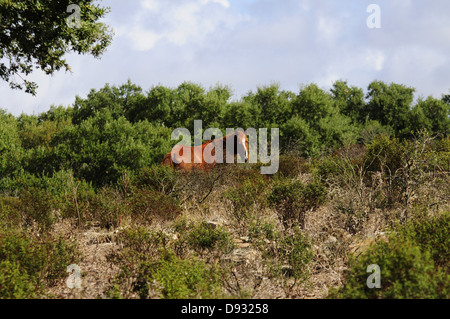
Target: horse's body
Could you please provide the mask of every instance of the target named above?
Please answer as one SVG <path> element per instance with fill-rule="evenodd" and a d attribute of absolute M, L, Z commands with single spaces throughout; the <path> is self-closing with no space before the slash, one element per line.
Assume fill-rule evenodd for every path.
<path fill-rule="evenodd" d="M 244 155 L 245 161 L 248 161 L 249 155 L 249 142 L 245 133 L 241 131 L 237 131 L 220 139 L 216 139 L 208 141 L 204 144 L 192 147 L 177 144 L 163 159 L 162 164 L 169 165 L 174 168 L 187 171 L 190 171 L 194 169 L 208 170 L 212 168 L 217 164 L 216 151 L 217 147 L 222 147 L 223 153 L 223 159 L 222 163 L 227 163 L 227 154 L 234 159 L 234 155 L 240 154 Z M 233 143 L 234 146 L 231 155 L 226 148 L 227 143 Z"/>

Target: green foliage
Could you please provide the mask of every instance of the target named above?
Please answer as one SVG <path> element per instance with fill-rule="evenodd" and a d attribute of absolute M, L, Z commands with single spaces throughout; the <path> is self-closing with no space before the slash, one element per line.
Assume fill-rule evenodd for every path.
<path fill-rule="evenodd" d="M 67 0 L 36 2 L 26 0 L 0 1 L 0 13 L 2 24 L 0 31 L 0 58 L 6 59 L 9 63 L 0 63 L 0 78 L 9 83 L 11 88 L 24 89 L 28 93 L 36 94 L 37 84 L 25 79 L 20 75 L 28 76 L 36 66 L 47 74 L 51 74 L 62 68 L 70 72 L 70 67 L 64 57 L 65 53 L 74 52 L 81 54 L 90 54 L 98 58 L 110 43 L 112 38 L 112 32 L 105 24 L 98 21 L 107 13 L 108 9 L 94 4 L 92 0 L 82 0 L 77 2 L 81 13 L 79 27 L 72 27 L 65 21 L 69 16 L 67 9 L 71 1 Z M 16 75 L 24 81 L 20 84 L 15 79 Z"/>
<path fill-rule="evenodd" d="M 166 165 L 156 165 L 149 167 L 144 167 L 140 170 L 138 172 L 134 178 L 134 183 L 137 187 L 142 188 L 152 188 L 156 190 L 165 194 L 170 195 L 177 187 L 182 176 L 176 171 L 175 171 L 170 167 Z"/>
<path fill-rule="evenodd" d="M 230 252 L 233 248 L 233 243 L 230 234 L 226 231 L 220 227 L 216 227 L 212 225 L 203 222 L 197 225 L 191 225 L 188 231 L 186 240 L 188 245 L 201 254 L 205 250 L 213 250 L 217 249 L 225 253 Z"/>
<path fill-rule="evenodd" d="M 220 271 L 217 267 L 208 265 L 202 261 L 195 258 L 184 259 L 176 255 L 170 248 L 168 237 L 161 232 L 152 231 L 142 227 L 136 227 L 120 233 L 118 239 L 122 244 L 124 249 L 118 261 L 122 266 L 122 271 L 117 279 L 126 278 L 133 281 L 134 291 L 142 298 L 150 298 L 155 297 L 171 299 L 190 298 L 216 298 L 221 297 L 221 288 Z M 209 238 L 208 243 L 202 240 L 198 241 L 196 235 L 187 235 L 193 245 L 199 248 L 205 248 L 204 244 L 210 248 L 209 244 L 214 245 L 221 241 L 221 236 L 214 236 L 222 233 L 213 231 L 204 236 Z M 119 296 L 128 293 L 124 288 L 113 286 L 109 293 Z M 199 234 L 199 228 L 192 233 Z"/>
<path fill-rule="evenodd" d="M 346 283 L 340 290 L 332 292 L 331 297 L 344 298 L 364 298 L 399 299 L 408 298 L 427 299 L 436 298 L 440 299 L 449 297 L 450 292 L 448 268 L 449 222 L 449 212 L 441 216 L 422 218 L 410 223 L 405 227 L 399 227 L 385 240 L 380 241 L 372 245 L 358 257 L 353 256 L 350 260 L 350 267 L 346 277 Z M 381 278 L 381 288 L 367 288 L 366 281 L 368 274 L 365 269 L 372 264 L 380 266 Z"/>
<path fill-rule="evenodd" d="M 18 133 L 17 124 L 13 116 L 6 114 L 6 112 L 0 109 L 0 178 L 2 178 L 9 175 L 19 168 L 19 165 L 23 152 Z"/>
<path fill-rule="evenodd" d="M 232 216 L 240 223 L 249 218 L 249 215 L 255 205 L 259 209 L 266 207 L 266 193 L 265 191 L 267 187 L 264 178 L 258 173 L 255 175 L 250 175 L 236 186 L 228 190 L 224 193 L 224 197 L 231 201 L 232 207 Z"/>
<path fill-rule="evenodd" d="M 26 189 L 22 192 L 21 196 L 20 209 L 24 213 L 27 224 L 31 224 L 32 221 L 36 222 L 40 229 L 45 232 L 53 225 L 55 221 L 54 210 L 56 206 L 55 200 L 53 196 L 45 190 L 40 189 L 36 188 Z"/>
<path fill-rule="evenodd" d="M 125 219 L 131 215 L 128 203 L 123 198 L 120 193 L 108 187 L 104 187 L 89 199 L 89 205 L 86 209 L 89 213 L 90 217 L 93 221 L 98 222 L 100 227 L 109 229 L 118 227 L 122 219 Z M 72 206 L 72 210 L 77 208 Z M 82 216 L 85 218 L 88 216 Z"/>
<path fill-rule="evenodd" d="M 281 155 L 279 159 L 279 168 L 276 174 L 278 176 L 281 178 L 295 178 L 302 173 L 310 173 L 310 164 L 306 163 L 306 159 L 293 154 L 288 155 Z"/>
<path fill-rule="evenodd" d="M 214 266 L 209 266 L 203 262 L 195 259 L 183 260 L 167 250 L 159 260 L 143 265 L 147 274 L 144 278 L 147 284 L 156 286 L 155 289 L 159 290 L 162 298 L 167 299 L 206 299 L 217 298 L 221 296 L 221 280 L 220 273 Z M 141 297 L 145 297 L 144 293 Z"/>
<path fill-rule="evenodd" d="M 7 196 L 0 196 L 0 227 L 11 228 L 17 225 L 22 224 L 22 213 L 20 208 L 21 202 L 19 198 Z"/>
<path fill-rule="evenodd" d="M 312 156 L 317 155 L 320 151 L 320 135 L 316 131 L 312 130 L 307 122 L 302 118 L 297 115 L 284 122 L 280 128 L 281 142 L 281 147 L 284 152 L 298 152 L 303 155 L 308 156 Z"/>
<path fill-rule="evenodd" d="M 131 213 L 132 217 L 142 222 L 148 222 L 150 223 L 155 220 L 170 220 L 175 218 L 182 212 L 177 202 L 174 198 L 159 192 L 152 189 L 133 189 L 127 200 Z"/>
<path fill-rule="evenodd" d="M 449 234 L 450 228 L 450 212 L 445 212 L 442 216 L 434 217 L 420 216 L 414 219 L 403 228 L 398 230 L 400 234 L 406 240 L 410 240 L 420 247 L 420 250 L 430 252 L 430 256 L 436 266 L 442 267 L 447 273 L 450 271 L 450 266 L 449 262 L 450 258 L 450 238 Z"/>
<path fill-rule="evenodd" d="M 159 254 L 159 247 L 167 245 L 167 239 L 165 235 L 161 232 L 150 230 L 143 226 L 132 226 L 134 227 L 127 228 L 121 232 L 118 233 L 117 241 L 122 244 L 124 248 L 131 256 L 143 257 L 147 256 L 149 257 L 153 257 Z"/>
<path fill-rule="evenodd" d="M 399 138 L 412 137 L 421 127 L 444 136 L 448 130 L 448 104 L 443 100 L 428 98 L 411 107 L 413 89 L 397 84 L 386 85 L 382 82 L 372 82 L 365 102 L 360 89 L 350 86 L 344 81 L 336 81 L 329 93 L 314 84 L 304 86 L 296 96 L 293 92 L 281 90 L 278 84 L 260 87 L 254 92 L 250 92 L 237 101 L 230 101 L 231 92 L 228 87 L 219 85 L 206 90 L 196 83 L 185 82 L 175 88 L 157 86 L 144 93 L 142 88 L 129 81 L 121 86 L 111 86 L 107 84 L 101 90 L 92 90 L 86 98 L 77 97 L 73 108 L 51 107 L 49 111 L 38 115 L 22 115 L 16 119 L 2 111 L 0 119 L 0 185 L 12 185 L 16 176 L 24 176 L 29 173 L 38 177 L 51 177 L 60 170 L 73 172 L 76 179 L 93 183 L 95 187 L 118 184 L 125 173 L 134 176 L 143 168 L 158 165 L 176 142 L 169 138 L 174 127 L 187 127 L 192 131 L 194 119 L 202 119 L 204 127 L 216 126 L 222 129 L 229 127 L 257 128 L 262 127 L 279 127 L 281 135 L 280 144 L 282 153 L 292 153 L 307 157 L 314 157 L 330 150 L 359 142 L 371 144 L 379 134 L 395 135 Z M 161 175 L 155 171 L 156 184 L 159 177 L 167 180 L 160 185 L 152 185 L 165 193 L 171 191 L 169 173 Z"/>
<path fill-rule="evenodd" d="M 58 280 L 65 278 L 67 266 L 76 261 L 76 249 L 74 245 L 61 238 L 53 238 L 47 235 L 40 238 L 36 238 L 19 231 L 12 229 L 0 229 L 0 298 L 33 298 L 45 292 L 45 288 L 54 284 Z"/>
<path fill-rule="evenodd" d="M 384 126 L 379 122 L 375 120 L 370 120 L 368 119 L 360 125 L 359 141 L 363 143 L 364 145 L 368 145 L 373 142 L 373 140 L 377 138 L 380 135 L 384 135 L 389 137 L 395 135 L 392 133 L 394 133 L 393 129 L 389 126 Z"/>
<path fill-rule="evenodd" d="M 333 107 L 333 103 L 331 95 L 321 89 L 315 84 L 310 84 L 302 89 L 294 103 L 293 107 L 296 113 L 303 119 L 314 129 L 318 129 L 318 124 L 320 120 L 324 118 L 332 112 Z"/>
<path fill-rule="evenodd" d="M 256 93 L 251 92 L 246 96 L 244 97 L 244 101 L 249 103 L 251 105 L 250 109 L 253 119 L 253 127 L 274 127 L 274 124 L 286 122 L 290 117 L 292 113 L 292 101 L 296 98 L 294 93 L 287 91 L 280 91 L 280 85 L 275 83 L 274 83 L 269 86 L 263 86 L 258 88 Z"/>
<path fill-rule="evenodd" d="M 417 132 L 424 128 L 432 132 L 444 134 L 448 134 L 450 129 L 450 105 L 441 100 L 434 98 L 430 96 L 425 100 L 420 100 L 414 108 L 412 112 L 412 116 L 414 121 L 414 125 L 412 125 L 411 130 Z"/>
<path fill-rule="evenodd" d="M 390 138 L 384 135 L 380 135 L 380 136 L 371 142 L 367 147 L 367 151 L 365 155 L 365 161 L 367 164 L 367 171 L 380 171 L 386 174 L 393 174 L 402 167 L 402 161 L 404 157 L 405 148 L 400 141 L 396 138 Z"/>
<path fill-rule="evenodd" d="M 369 100 L 365 108 L 365 114 L 367 114 L 371 120 L 377 120 L 383 125 L 391 126 L 399 137 L 408 132 L 407 131 L 409 126 L 409 115 L 411 104 L 413 100 L 413 94 L 416 90 L 413 88 L 398 84 L 392 83 L 388 85 L 380 81 L 374 81 L 369 86 L 367 96 L 366 96 Z"/>
<path fill-rule="evenodd" d="M 170 137 L 171 129 L 154 125 L 146 121 L 142 121 L 135 124 L 131 123 L 122 116 L 115 120 L 111 113 L 97 113 L 77 126 L 71 126 L 61 131 L 55 138 L 55 148 L 53 153 L 62 165 L 73 170 L 76 177 L 85 179 L 98 186 L 118 182 L 125 171 L 136 171 L 141 168 L 160 161 L 166 153 L 170 151 L 171 144 Z"/>
<path fill-rule="evenodd" d="M 358 138 L 358 131 L 356 126 L 352 125 L 351 118 L 339 113 L 337 109 L 335 109 L 327 116 L 319 120 L 319 128 L 318 130 L 321 136 L 322 149 L 328 150 L 342 147 L 348 145 L 356 143 Z"/>
<path fill-rule="evenodd" d="M 117 120 L 119 118 L 128 115 L 134 120 L 130 122 L 138 122 L 135 114 L 145 103 L 145 97 L 142 93 L 142 87 L 132 84 L 129 79 L 127 83 L 118 87 L 107 84 L 104 87 L 97 91 L 92 89 L 85 100 L 77 96 L 73 108 L 73 122 L 76 126 L 80 124 L 91 117 L 95 117 L 96 114 L 106 112 L 110 114 L 112 118 Z M 143 120 L 146 118 L 139 118 L 139 120 Z"/>
<path fill-rule="evenodd" d="M 305 212 L 316 208 L 325 201 L 326 194 L 326 190 L 323 184 L 315 181 L 306 185 L 301 182 L 302 181 L 285 179 L 287 180 L 281 180 L 276 183 L 268 197 L 269 203 L 276 209 L 279 216 L 284 225 L 297 224 L 303 227 L 304 224 Z"/>
<path fill-rule="evenodd" d="M 0 263 L 0 299 L 24 299 L 31 298 L 35 297 L 35 288 L 27 273 L 21 273 L 20 268 L 14 261 L 6 260 L 2 260 Z"/>
<path fill-rule="evenodd" d="M 309 276 L 309 272 L 307 265 L 312 261 L 313 253 L 310 241 L 307 236 L 303 235 L 299 227 L 294 227 L 293 232 L 288 234 L 275 234 L 277 241 L 277 245 L 262 245 L 261 248 L 263 251 L 263 256 L 273 275 L 278 276 L 282 275 L 288 278 L 302 279 L 303 280 Z"/>
<path fill-rule="evenodd" d="M 365 108 L 364 94 L 362 89 L 355 87 L 349 87 L 346 81 L 340 81 L 335 82 L 331 90 L 333 97 L 334 102 L 339 109 L 342 114 L 348 116 L 355 123 L 364 121 L 364 106 Z"/>

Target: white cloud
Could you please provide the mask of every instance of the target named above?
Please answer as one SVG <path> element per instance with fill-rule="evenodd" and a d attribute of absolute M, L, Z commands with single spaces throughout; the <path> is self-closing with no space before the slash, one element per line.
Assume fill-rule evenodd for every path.
<path fill-rule="evenodd" d="M 138 14 L 133 24 L 122 25 L 118 27 L 119 31 L 117 32 L 119 36 L 126 36 L 131 42 L 134 49 L 140 51 L 147 51 L 154 48 L 160 41 L 165 41 L 179 46 L 184 45 L 190 42 L 199 43 L 206 41 L 208 36 L 212 34 L 219 29 L 232 27 L 240 20 L 239 15 L 229 12 L 230 4 L 229 0 L 194 0 L 172 1 L 141 0 L 141 10 Z"/>
<path fill-rule="evenodd" d="M 144 8 L 150 11 L 158 11 L 159 7 L 160 7 L 159 2 L 158 0 L 142 0 L 141 4 L 143 8 Z"/>
<path fill-rule="evenodd" d="M 229 8 L 230 7 L 230 3 L 226 0 L 202 0 L 202 4 L 206 4 L 210 2 L 216 3 L 221 5 L 226 8 Z"/>
<path fill-rule="evenodd" d="M 333 16 L 319 16 L 318 19 L 317 30 L 319 39 L 328 43 L 329 44 L 335 43 L 342 31 L 341 21 Z"/>
<path fill-rule="evenodd" d="M 366 63 L 367 61 L 369 67 L 376 71 L 381 71 L 384 67 L 384 63 L 386 58 L 383 52 L 381 51 L 376 51 L 368 50 L 366 54 Z"/>
<path fill-rule="evenodd" d="M 145 30 L 141 28 L 137 27 L 137 28 L 131 30 L 128 35 L 132 41 L 134 49 L 138 50 L 139 51 L 147 51 L 153 48 L 158 40 L 159 40 L 160 36 L 154 32 L 150 30 Z"/>

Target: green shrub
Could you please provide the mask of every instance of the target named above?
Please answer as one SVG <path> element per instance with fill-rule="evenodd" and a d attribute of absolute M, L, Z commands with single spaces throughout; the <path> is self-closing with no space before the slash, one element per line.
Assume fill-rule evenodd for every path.
<path fill-rule="evenodd" d="M 30 279 L 27 273 L 23 273 L 20 268 L 18 264 L 13 261 L 7 260 L 2 260 L 0 263 L 0 299 L 26 299 L 35 297 L 35 287 L 33 283 Z"/>
<path fill-rule="evenodd" d="M 233 242 L 231 237 L 229 233 L 220 227 L 216 227 L 212 225 L 203 222 L 199 224 L 189 227 L 189 232 L 187 233 L 186 240 L 188 245 L 201 254 L 205 250 L 211 251 L 217 249 L 224 253 L 230 252 L 233 248 Z"/>
<path fill-rule="evenodd" d="M 273 188 L 268 197 L 269 203 L 276 209 L 279 216 L 285 227 L 294 223 L 303 227 L 305 215 L 306 211 L 316 208 L 325 201 L 326 190 L 322 183 L 318 182 L 313 182 L 305 185 L 300 181 L 280 180 Z"/>
<path fill-rule="evenodd" d="M 152 188 L 162 193 L 169 195 L 175 191 L 176 187 L 179 183 L 181 177 L 179 173 L 170 167 L 166 165 L 156 165 L 149 167 L 145 167 L 138 171 L 134 179 L 134 183 L 137 187 L 142 188 Z"/>
<path fill-rule="evenodd" d="M 146 293 L 145 288 L 150 287 L 159 292 L 161 297 L 167 299 L 206 299 L 217 298 L 221 296 L 221 278 L 220 273 L 215 267 L 206 265 L 204 262 L 194 259 L 184 260 L 179 258 L 170 251 L 166 251 L 163 255 L 161 259 L 143 264 L 141 269 L 144 271 L 142 274 L 146 284 L 141 289 L 141 297 L 145 297 Z"/>
<path fill-rule="evenodd" d="M 268 244 L 260 243 L 259 247 L 262 251 L 262 255 L 272 274 L 276 276 L 284 276 L 288 278 L 301 279 L 305 279 L 310 275 L 307 266 L 312 261 L 313 253 L 310 241 L 307 236 L 303 235 L 299 227 L 295 227 L 292 232 L 288 234 L 280 233 L 275 234 L 276 243 Z"/>
<path fill-rule="evenodd" d="M 13 229 L 5 230 L 0 228 L 0 259 L 2 262 L 1 266 L 0 279 L 0 296 L 7 298 L 31 298 L 36 296 L 45 292 L 45 288 L 54 284 L 67 275 L 66 270 L 67 266 L 77 261 L 76 256 L 77 250 L 74 244 L 68 242 L 61 238 L 54 238 L 48 235 L 35 238 Z"/>
<path fill-rule="evenodd" d="M 367 147 L 367 151 L 365 155 L 365 163 L 367 163 L 366 171 L 370 172 L 379 171 L 385 174 L 394 174 L 402 166 L 402 162 L 404 155 L 404 145 L 396 138 L 391 138 L 385 135 L 380 135 L 370 143 Z"/>
<path fill-rule="evenodd" d="M 181 213 L 181 209 L 175 199 L 169 196 L 152 189 L 134 189 L 131 194 L 127 199 L 128 205 L 130 206 L 132 217 L 133 217 L 140 221 L 150 223 L 155 220 L 170 220 L 176 218 Z"/>
<path fill-rule="evenodd" d="M 3 226 L 11 228 L 22 224 L 22 219 L 23 215 L 20 208 L 21 207 L 21 203 L 19 198 L 6 196 L 0 196 L 0 227 L 4 227 Z"/>
<path fill-rule="evenodd" d="M 230 201 L 232 206 L 232 215 L 238 223 L 240 223 L 249 217 L 255 206 L 257 209 L 261 209 L 267 206 L 266 194 L 267 184 L 261 174 L 253 174 L 242 181 L 236 186 L 227 190 L 224 194 L 224 197 Z"/>
<path fill-rule="evenodd" d="M 141 228 L 132 235 L 128 234 L 128 238 L 123 241 L 127 247 L 116 260 L 122 266 L 122 271 L 116 278 L 108 293 L 116 298 L 127 296 L 131 293 L 137 293 L 141 299 L 152 298 L 176 299 L 209 298 L 216 298 L 221 297 L 221 282 L 220 272 L 214 265 L 208 265 L 202 261 L 195 258 L 183 259 L 175 255 L 172 250 L 162 247 L 168 242 L 158 233 L 145 231 Z M 126 285 L 127 281 L 132 285 Z"/>
<path fill-rule="evenodd" d="M 256 241 L 261 243 L 263 246 L 267 239 L 268 240 L 274 240 L 276 236 L 275 228 L 274 224 L 270 222 L 266 222 L 259 220 L 253 220 L 249 225 L 249 236 L 252 241 Z"/>
<path fill-rule="evenodd" d="M 17 127 L 17 123 L 12 115 L 6 113 L 4 110 L 0 109 L 0 179 L 8 176 L 16 170 L 20 168 L 20 163 L 23 152 L 19 136 Z"/>
<path fill-rule="evenodd" d="M 118 233 L 116 240 L 124 247 L 123 254 L 128 259 L 133 261 L 132 264 L 139 264 L 143 260 L 153 259 L 158 257 L 160 253 L 160 249 L 167 246 L 169 240 L 166 234 L 160 231 L 155 231 L 142 226 L 133 226 Z"/>
<path fill-rule="evenodd" d="M 120 193 L 108 187 L 102 187 L 97 193 L 90 201 L 89 209 L 92 217 L 91 216 L 92 220 L 99 223 L 100 227 L 108 228 L 113 228 L 118 227 L 123 219 L 131 214 L 129 210 L 129 206 Z"/>
<path fill-rule="evenodd" d="M 300 173 L 306 173 L 310 172 L 310 166 L 306 163 L 305 159 L 296 155 L 281 155 L 279 159 L 279 168 L 276 175 L 282 178 L 293 178 L 297 177 Z"/>
<path fill-rule="evenodd" d="M 312 260 L 313 254 L 310 243 L 307 237 L 301 233 L 299 228 L 296 228 L 293 234 L 289 236 L 285 236 L 281 241 L 279 253 L 282 259 L 286 260 L 290 268 L 288 274 L 292 277 L 297 278 L 304 278 L 308 275 L 308 271 L 306 265 Z"/>
<path fill-rule="evenodd" d="M 436 155 L 436 165 L 441 168 L 445 171 L 450 171 L 450 136 L 446 136 L 439 140 L 437 142 L 434 146 L 434 150 Z"/>
<path fill-rule="evenodd" d="M 340 159 L 335 156 L 325 156 L 316 161 L 314 165 L 314 173 L 321 181 L 325 182 L 337 176 L 342 172 L 341 168 L 342 162 Z"/>
<path fill-rule="evenodd" d="M 401 236 L 405 238 L 405 240 L 412 240 L 415 244 L 419 246 L 422 251 L 430 251 L 432 259 L 436 265 L 444 268 L 448 273 L 450 269 L 450 235 L 449 237 L 450 229 L 450 212 L 447 212 L 437 217 L 429 217 L 423 216 L 413 219 L 402 229 L 400 231 Z"/>
<path fill-rule="evenodd" d="M 410 158 L 407 151 L 408 143 L 402 143 L 398 138 L 390 138 L 381 134 L 379 137 L 373 140 L 371 144 L 367 146 L 367 151 L 364 157 L 365 171 L 367 183 L 369 184 L 375 180 L 379 185 L 377 200 L 379 207 L 391 207 L 402 200 L 407 186 L 405 180 L 407 173 L 404 169 L 404 165 Z"/>
<path fill-rule="evenodd" d="M 450 298 L 450 276 L 448 272 L 449 222 L 449 212 L 441 216 L 419 221 L 400 228 L 389 236 L 386 241 L 380 241 L 370 247 L 358 257 L 351 256 L 344 286 L 337 291 L 333 291 L 330 296 L 334 298 L 380 298 L 385 299 L 420 298 Z M 381 288 L 368 288 L 366 281 L 369 275 L 366 271 L 368 266 L 374 264 L 380 266 Z"/>
<path fill-rule="evenodd" d="M 52 195 L 45 190 L 35 188 L 27 189 L 22 192 L 20 199 L 20 206 L 21 210 L 24 214 L 27 223 L 36 222 L 42 231 L 47 231 L 53 225 L 56 220 L 55 216 L 54 211 L 57 206 L 55 199 Z"/>

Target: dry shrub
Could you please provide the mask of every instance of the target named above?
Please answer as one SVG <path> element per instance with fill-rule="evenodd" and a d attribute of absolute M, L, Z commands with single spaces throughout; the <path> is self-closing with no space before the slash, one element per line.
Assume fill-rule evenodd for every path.
<path fill-rule="evenodd" d="M 325 201 L 326 194 L 326 190 L 324 186 L 321 182 L 315 181 L 305 185 L 301 181 L 295 180 L 282 180 L 276 183 L 268 197 L 268 201 L 276 210 L 281 220 L 285 227 L 289 227 L 293 225 L 298 225 L 303 228 L 305 219 L 305 213 L 309 210 L 315 209 Z"/>
<path fill-rule="evenodd" d="M 162 221 L 171 220 L 177 217 L 182 212 L 176 200 L 170 196 L 164 194 L 152 189 L 134 189 L 131 193 L 127 200 L 132 218 L 143 223 L 151 223 L 154 221 Z"/>

